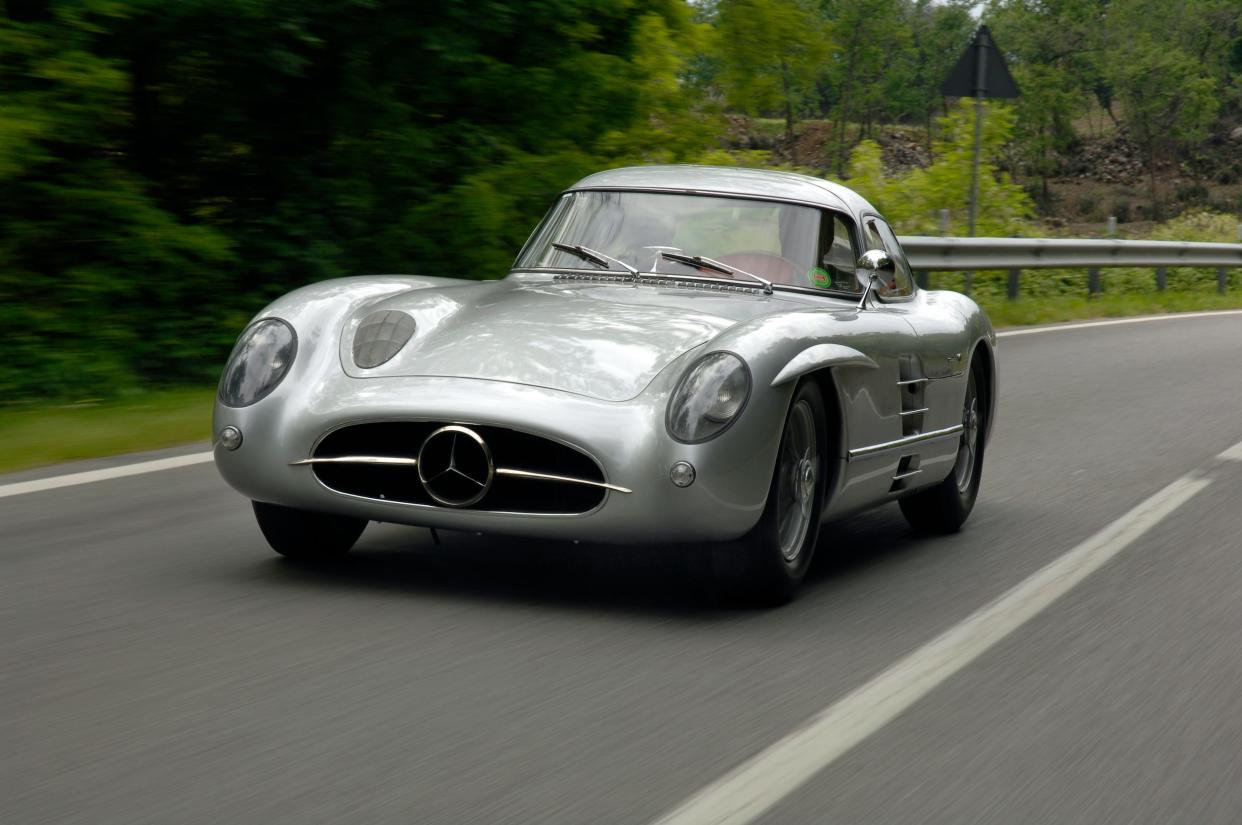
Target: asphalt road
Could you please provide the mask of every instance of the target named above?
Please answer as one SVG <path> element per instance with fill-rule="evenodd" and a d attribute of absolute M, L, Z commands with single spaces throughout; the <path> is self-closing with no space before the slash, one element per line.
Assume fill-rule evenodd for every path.
<path fill-rule="evenodd" d="M 801 599 L 768 612 L 726 609 L 696 587 L 689 571 L 663 547 L 626 551 L 520 544 L 449 533 L 437 549 L 423 530 L 372 525 L 347 563 L 318 569 L 289 564 L 267 550 L 245 502 L 225 486 L 209 463 L 0 499 L 0 823 L 649 823 L 1063 555 L 1187 473 L 1206 483 L 1099 569 L 761 814 L 761 823 L 1237 823 L 1242 815 L 1242 461 L 1217 457 L 1242 439 L 1242 315 L 1081 328 L 1001 339 L 1001 413 L 985 465 L 982 497 L 964 532 L 949 538 L 914 538 L 893 506 L 832 526 Z M 147 455 L 0 478 L 1 485 L 46 475 L 133 462 Z"/>

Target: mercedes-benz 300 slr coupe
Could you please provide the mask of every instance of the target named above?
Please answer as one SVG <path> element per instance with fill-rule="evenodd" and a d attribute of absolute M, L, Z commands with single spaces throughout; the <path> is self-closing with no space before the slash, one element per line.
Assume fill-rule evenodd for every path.
<path fill-rule="evenodd" d="M 650 166 L 601 171 L 564 191 L 522 249 L 506 278 L 487 280 L 391 275 L 330 280 L 293 291 L 266 307 L 242 333 L 223 371 L 214 418 L 214 458 L 225 479 L 252 502 L 260 529 L 275 550 L 290 557 L 323 558 L 347 552 L 369 521 L 556 539 L 705 547 L 756 598 L 777 602 L 791 597 L 811 561 L 823 521 L 895 500 L 916 530 L 951 533 L 963 525 L 976 499 L 996 395 L 995 336 L 984 313 L 963 294 L 919 289 L 893 230 L 869 203 L 846 187 L 816 178 L 772 171 L 688 166 Z"/>

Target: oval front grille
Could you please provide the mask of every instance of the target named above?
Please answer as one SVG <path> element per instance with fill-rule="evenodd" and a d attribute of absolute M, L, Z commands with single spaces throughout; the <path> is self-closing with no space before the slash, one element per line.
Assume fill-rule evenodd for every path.
<path fill-rule="evenodd" d="M 601 505 L 608 491 L 602 471 L 593 459 L 577 449 L 546 438 L 502 427 L 415 421 L 411 422 L 380 422 L 352 425 L 335 430 L 322 439 L 309 462 L 321 483 L 337 492 L 379 500 L 438 507 L 443 505 L 432 497 L 420 477 L 417 464 L 421 448 L 433 433 L 455 426 L 466 428 L 483 440 L 494 464 L 494 474 L 481 498 L 456 509 L 497 512 L 570 515 L 588 512 Z M 447 463 L 438 444 L 428 455 L 441 463 Z M 462 464 L 469 475 L 485 477 L 476 467 Z"/>

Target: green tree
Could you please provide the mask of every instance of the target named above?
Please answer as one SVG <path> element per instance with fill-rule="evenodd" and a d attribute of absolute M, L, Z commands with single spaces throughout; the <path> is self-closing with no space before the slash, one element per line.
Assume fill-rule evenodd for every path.
<path fill-rule="evenodd" d="M 0 19 L 0 208 L 0 336 L 6 353 L 0 361 L 0 398 L 107 394 L 151 370 L 175 371 L 182 362 L 198 360 L 219 334 L 196 310 L 215 301 L 219 268 L 232 259 L 229 241 L 219 231 L 179 219 L 159 205 L 129 161 L 127 136 L 129 79 L 122 61 L 99 54 L 109 31 L 126 23 L 129 10 L 117 3 L 65 1 L 54 6 L 28 5 Z"/>
<path fill-rule="evenodd" d="M 903 13 L 903 0 L 823 0 L 823 12 L 835 33 L 834 48 L 827 77 L 838 95 L 835 114 L 837 170 L 844 170 L 849 146 L 847 130 L 851 123 L 858 122 L 858 139 L 868 136 L 876 118 L 887 110 L 889 89 L 886 79 L 894 67 L 907 69 L 912 36 Z"/>
<path fill-rule="evenodd" d="M 1180 144 L 1203 138 L 1216 115 L 1219 103 L 1216 94 L 1216 83 L 1204 71 L 1200 62 L 1177 49 L 1145 38 L 1130 43 L 1125 60 L 1117 59 L 1110 68 L 1111 81 L 1124 108 L 1124 119 L 1132 137 L 1144 151 L 1154 218 L 1160 219 L 1161 211 L 1156 175 L 1158 163 Z"/>
<path fill-rule="evenodd" d="M 756 114 L 766 111 L 780 111 L 785 119 L 786 138 L 792 138 L 795 119 L 813 92 L 815 79 L 828 52 L 828 31 L 813 9 L 800 0 L 719 0 L 715 45 L 722 64 L 720 78 L 728 103 L 741 111 Z"/>
<path fill-rule="evenodd" d="M 559 191 L 580 175 L 611 164 L 691 159 L 710 146 L 721 129 L 681 75 L 707 29 L 684 0 L 557 0 L 415 3 L 398 0 L 9 0 L 0 16 L 0 316 L 7 355 L 0 364 L 0 396 L 94 395 L 136 382 L 199 382 L 213 378 L 236 330 L 267 300 L 295 285 L 337 275 L 392 271 L 476 277 L 502 276 L 527 232 Z"/>
<path fill-rule="evenodd" d="M 884 175 L 879 145 L 865 139 L 850 153 L 849 184 L 882 211 L 899 232 L 907 234 L 935 234 L 939 227 L 939 210 L 948 208 L 951 217 L 950 234 L 962 231 L 969 204 L 973 145 L 974 101 L 963 101 L 939 122 L 940 136 L 935 145 L 935 160 L 928 167 L 893 176 Z M 995 162 L 1014 131 L 1014 113 L 1008 106 L 992 103 L 985 106 L 977 233 L 982 236 L 1011 235 L 1028 229 L 1033 206 L 1025 191 L 997 169 Z"/>
<path fill-rule="evenodd" d="M 1049 178 L 1058 171 L 1058 158 L 1072 147 L 1077 137 L 1072 123 L 1087 111 L 1093 99 L 1113 116 L 1111 87 L 1104 76 L 1101 63 L 1107 45 L 1104 38 L 1106 7 L 1097 0 L 991 0 L 986 13 L 998 43 L 1005 49 L 1009 65 L 1022 93 L 1013 103 L 1018 114 L 1015 141 L 1018 160 L 1025 173 L 1039 179 L 1039 201 L 1047 208 L 1050 204 Z"/>

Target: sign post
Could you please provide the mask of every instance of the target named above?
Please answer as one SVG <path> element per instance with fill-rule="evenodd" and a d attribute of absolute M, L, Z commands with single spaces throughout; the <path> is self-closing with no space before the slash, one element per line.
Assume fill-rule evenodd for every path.
<path fill-rule="evenodd" d="M 947 97 L 975 97 L 974 147 L 969 208 L 969 235 L 974 237 L 976 229 L 979 194 L 979 171 L 981 151 L 984 98 L 1016 98 L 1020 93 L 987 27 L 981 26 L 942 86 L 942 94 Z"/>

